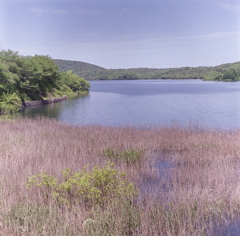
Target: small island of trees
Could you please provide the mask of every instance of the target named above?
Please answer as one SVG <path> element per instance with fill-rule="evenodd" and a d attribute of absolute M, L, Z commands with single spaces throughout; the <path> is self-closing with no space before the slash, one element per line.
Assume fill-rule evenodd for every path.
<path fill-rule="evenodd" d="M 89 82 L 75 74 L 72 71 L 60 72 L 58 66 L 53 59 L 48 56 L 39 55 L 31 56 L 23 56 L 16 52 L 9 50 L 2 50 L 0 53 L 0 114 L 12 113 L 21 110 L 23 102 L 41 100 L 59 97 L 66 95 L 69 96 L 84 92 L 84 93 L 88 93 L 90 86 Z"/>

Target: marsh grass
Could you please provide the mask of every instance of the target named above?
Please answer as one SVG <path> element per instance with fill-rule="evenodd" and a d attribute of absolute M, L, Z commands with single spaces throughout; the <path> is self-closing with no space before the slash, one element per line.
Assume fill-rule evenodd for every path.
<path fill-rule="evenodd" d="M 240 130 L 207 130 L 191 126 L 183 128 L 178 126 L 158 127 L 153 127 L 149 129 L 126 127 L 116 128 L 97 126 L 91 126 L 73 127 L 51 119 L 43 118 L 10 121 L 0 121 L 0 226 L 1 235 L 11 236 L 20 235 L 28 236 L 71 235 L 97 236 L 110 235 L 165 235 L 169 236 L 208 235 L 217 235 L 220 229 L 235 221 L 240 220 Z M 87 171 L 91 171 L 95 167 L 103 169 L 107 166 L 109 160 L 114 161 L 115 165 L 114 169 L 119 172 L 126 172 L 126 177 L 129 181 L 134 182 L 138 193 L 137 197 L 130 199 L 114 199 L 109 196 L 104 207 L 97 205 L 92 207 L 86 206 L 82 201 L 74 201 L 72 206 L 61 204 L 53 199 L 47 192 L 36 187 L 27 189 L 26 184 L 29 177 L 39 175 L 44 172 L 63 182 L 64 178 L 60 170 L 70 168 L 75 174 L 87 166 Z M 156 161 L 170 163 L 168 168 L 159 170 Z M 162 178 L 161 173 L 166 173 L 167 178 Z"/>

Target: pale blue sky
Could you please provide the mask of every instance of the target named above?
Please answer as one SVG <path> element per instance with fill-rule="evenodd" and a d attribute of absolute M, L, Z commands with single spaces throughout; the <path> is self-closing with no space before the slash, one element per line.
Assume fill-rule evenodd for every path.
<path fill-rule="evenodd" d="M 48 55 L 55 59 L 77 60 L 94 64 L 107 68 L 135 68 L 139 67 L 162 68 L 189 66 L 214 66 L 224 63 L 240 61 L 240 0 L 0 0 L 0 45 L 2 49 L 10 49 L 18 52 L 23 55 L 33 55 L 37 54 Z"/>

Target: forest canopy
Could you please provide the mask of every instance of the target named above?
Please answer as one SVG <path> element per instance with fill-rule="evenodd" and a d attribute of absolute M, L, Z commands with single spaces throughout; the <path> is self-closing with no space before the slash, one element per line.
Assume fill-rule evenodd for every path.
<path fill-rule="evenodd" d="M 162 69 L 154 68 L 141 68 L 119 69 L 108 69 L 87 63 L 78 61 L 60 60 L 55 59 L 55 62 L 59 67 L 61 71 L 66 71 L 71 70 L 80 77 L 82 77 L 87 80 L 124 80 L 147 79 L 195 79 L 223 81 L 235 81 L 240 80 L 240 62 L 224 64 L 218 66 L 212 67 L 201 66 L 199 67 L 191 67 L 169 68 Z"/>
<path fill-rule="evenodd" d="M 71 71 L 64 72 L 60 72 L 59 68 L 55 61 L 48 56 L 37 55 L 33 56 L 23 56 L 16 52 L 9 50 L 2 50 L 0 53 L 0 114 L 3 114 L 20 110 L 22 106 L 22 102 L 40 100 L 63 96 L 66 95 L 73 95 L 80 92 L 88 92 L 90 87 L 89 82 L 79 77 Z"/>

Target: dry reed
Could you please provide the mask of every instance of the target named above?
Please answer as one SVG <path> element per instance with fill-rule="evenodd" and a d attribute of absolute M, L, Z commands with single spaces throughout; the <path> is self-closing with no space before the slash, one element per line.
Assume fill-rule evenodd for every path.
<path fill-rule="evenodd" d="M 229 223 L 239 219 L 240 195 L 240 130 L 227 131 L 219 130 L 205 130 L 198 127 L 181 127 L 177 126 L 161 127 L 153 127 L 149 129 L 128 127 L 117 128 L 97 126 L 89 126 L 75 127 L 48 118 L 37 118 L 35 119 L 25 119 L 8 122 L 0 121 L 0 204 L 0 228 L 1 235 L 33 235 L 102 235 L 165 235 L 169 236 L 208 235 L 219 235 L 220 230 Z M 127 164 L 123 161 L 115 161 L 117 171 L 126 171 L 128 179 L 134 182 L 138 190 L 138 198 L 131 202 L 112 202 L 105 208 L 86 209 L 80 203 L 70 208 L 62 206 L 50 199 L 46 201 L 39 189 L 26 190 L 26 182 L 29 176 L 45 172 L 61 179 L 60 170 L 67 167 L 76 172 L 88 164 L 90 168 L 94 166 L 105 166 L 110 159 L 104 154 L 104 150 L 112 150 L 117 153 L 127 150 L 134 150 L 141 154 L 141 158 L 137 163 Z"/>

